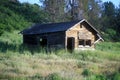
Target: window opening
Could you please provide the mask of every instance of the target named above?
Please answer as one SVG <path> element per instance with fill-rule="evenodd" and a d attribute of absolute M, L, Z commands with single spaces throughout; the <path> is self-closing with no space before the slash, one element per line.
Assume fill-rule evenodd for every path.
<path fill-rule="evenodd" d="M 91 45 L 91 40 L 80 39 L 78 45 L 79 43 L 79 47 L 90 47 Z"/>

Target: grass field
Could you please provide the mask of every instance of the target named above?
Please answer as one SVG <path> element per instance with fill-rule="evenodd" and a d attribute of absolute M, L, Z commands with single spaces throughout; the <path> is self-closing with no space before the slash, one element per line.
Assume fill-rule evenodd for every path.
<path fill-rule="evenodd" d="M 113 43 L 111 42 L 106 42 L 100 43 L 96 45 L 96 50 L 92 51 L 75 51 L 72 53 L 70 53 L 64 50 L 55 51 L 51 52 L 47 52 L 43 49 L 39 49 L 33 50 L 22 45 L 22 37 L 19 33 L 18 35 L 18 31 L 14 31 L 13 33 L 4 33 L 0 38 L 0 80 L 4 79 L 13 80 L 120 80 L 120 42 Z"/>

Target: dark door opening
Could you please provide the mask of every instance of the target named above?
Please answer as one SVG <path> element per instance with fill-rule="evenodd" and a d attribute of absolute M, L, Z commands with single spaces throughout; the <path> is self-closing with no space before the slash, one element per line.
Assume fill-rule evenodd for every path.
<path fill-rule="evenodd" d="M 40 41 L 40 46 L 45 47 L 47 46 L 47 39 L 45 38 L 41 38 Z"/>
<path fill-rule="evenodd" d="M 69 37 L 71 38 L 67 38 L 67 49 L 70 50 L 74 50 L 75 46 L 75 41 L 74 37 Z"/>

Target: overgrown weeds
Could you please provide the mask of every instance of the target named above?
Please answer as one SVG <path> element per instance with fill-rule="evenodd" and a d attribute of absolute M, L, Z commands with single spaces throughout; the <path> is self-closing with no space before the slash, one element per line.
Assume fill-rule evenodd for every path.
<path fill-rule="evenodd" d="M 33 48 L 33 46 L 29 46 L 25 45 L 22 44 L 22 36 L 18 34 L 18 31 L 16 31 L 12 33 L 4 33 L 0 38 L 0 79 L 6 79 L 6 78 L 10 80 L 34 80 L 32 79 L 39 80 L 71 80 L 96 80 L 119 80 L 119 72 L 116 73 L 116 71 L 119 71 L 120 67 L 120 54 L 119 47 L 120 49 L 120 44 L 119 42 L 115 43 L 107 42 L 100 43 L 96 45 L 96 50 L 92 51 L 88 50 L 82 51 L 74 51 L 71 53 L 65 50 L 57 50 L 47 51 L 47 49 L 36 46 L 38 47 Z"/>

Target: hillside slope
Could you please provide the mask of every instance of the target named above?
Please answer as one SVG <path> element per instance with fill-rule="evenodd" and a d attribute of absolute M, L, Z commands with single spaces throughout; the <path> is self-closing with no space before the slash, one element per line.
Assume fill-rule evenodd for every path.
<path fill-rule="evenodd" d="M 46 50 L 41 48 L 33 49 L 27 47 L 22 45 L 22 37 L 20 34 L 16 34 L 20 31 L 14 31 L 11 33 L 5 32 L 0 38 L 0 79 L 17 80 L 120 80 L 120 53 L 119 46 L 120 48 L 120 43 L 117 42 L 117 43 L 106 42 L 96 45 L 96 50 L 94 51 L 74 51 L 73 54 L 63 50 L 48 52 L 46 52 Z"/>
<path fill-rule="evenodd" d="M 47 22 L 47 19 L 45 18 L 47 15 L 39 6 L 35 4 L 33 5 L 27 3 L 11 2 L 11 0 L 0 0 L 0 80 L 51 80 L 120 80 L 120 43 L 118 42 L 114 43 L 110 42 L 106 42 L 100 43 L 96 45 L 96 50 L 92 51 L 75 51 L 72 53 L 70 53 L 64 50 L 61 50 L 48 52 L 43 48 L 38 47 L 38 48 L 29 47 L 25 45 L 22 44 L 22 35 L 18 34 L 21 30 L 29 26 L 34 23 L 43 23 Z"/>
<path fill-rule="evenodd" d="M 46 14 L 45 14 L 39 6 L 35 4 L 34 5 L 26 3 L 12 2 L 14 1 L 8 0 L 0 0 L 0 36 L 3 32 L 8 31 L 10 31 L 8 32 L 15 30 L 21 30 L 27 27 L 28 27 L 33 23 L 43 23 L 47 21 L 44 19 Z"/>

